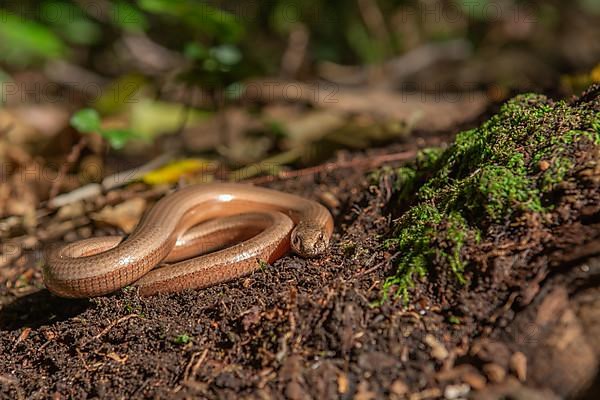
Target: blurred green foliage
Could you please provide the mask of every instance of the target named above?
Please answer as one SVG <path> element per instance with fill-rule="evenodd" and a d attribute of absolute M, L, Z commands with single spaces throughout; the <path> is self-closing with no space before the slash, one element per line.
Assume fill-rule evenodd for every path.
<path fill-rule="evenodd" d="M 491 38 L 503 23 L 509 31 L 513 25 L 522 30 L 528 24 L 559 32 L 560 25 L 560 6 L 540 0 L 523 1 L 457 0 L 424 2 L 415 0 L 305 0 L 274 0 L 266 2 L 238 2 L 230 0 L 215 2 L 196 0 L 107 0 L 102 2 L 74 0 L 11 0 L 0 3 L 0 67 L 9 70 L 38 65 L 52 59 L 62 59 L 116 78 L 126 74 L 145 73 L 119 64 L 119 48 L 123 47 L 122 39 L 132 35 L 142 35 L 159 46 L 188 61 L 186 71 L 178 70 L 178 77 L 188 83 L 201 86 L 205 89 L 225 88 L 249 77 L 271 75 L 279 72 L 282 56 L 288 45 L 291 33 L 301 27 L 311 35 L 307 58 L 310 62 L 329 61 L 344 64 L 361 64 L 378 63 L 426 43 L 459 38 L 465 38 L 477 46 L 483 40 Z M 587 13 L 600 13 L 597 0 L 576 0 L 572 6 Z M 115 69 L 105 67 L 113 60 Z"/>
<path fill-rule="evenodd" d="M 36 22 L 25 20 L 13 15 L 11 15 L 0 9 L 0 13 L 4 13 L 0 27 L 0 59 L 10 64 L 18 66 L 26 65 L 35 60 L 42 60 L 58 58 L 66 55 L 67 49 L 63 41 L 48 27 Z"/>
<path fill-rule="evenodd" d="M 216 38 L 223 42 L 234 42 L 238 41 L 242 38 L 244 31 L 242 24 L 238 21 L 234 15 L 226 11 L 212 7 L 206 3 L 196 1 L 184 0 L 138 0 L 137 3 L 140 8 L 145 11 L 152 14 L 172 17 L 176 23 L 182 23 L 196 32 L 203 33 L 213 38 Z"/>
<path fill-rule="evenodd" d="M 392 0 L 373 2 L 366 1 L 350 2 L 343 0 L 319 1 L 276 0 L 267 2 L 219 2 L 219 9 L 213 3 L 196 0 L 138 0 L 131 2 L 120 0 L 97 2 L 58 0 L 33 1 L 26 0 L 9 2 L 0 9 L 1 60 L 11 65 L 21 66 L 59 57 L 70 57 L 66 50 L 70 46 L 109 46 L 123 35 L 142 33 L 161 45 L 198 61 L 202 68 L 210 72 L 219 71 L 235 75 L 244 63 L 243 75 L 276 70 L 290 34 L 301 23 L 311 34 L 311 53 L 315 59 L 349 63 L 366 63 L 377 62 L 388 56 L 404 51 L 410 44 L 402 25 L 414 27 L 424 11 L 417 2 Z M 467 0 L 454 0 L 466 18 L 480 19 L 485 17 L 483 8 L 488 2 L 481 0 L 476 8 Z M 377 26 L 367 21 L 373 12 L 381 14 L 384 24 Z M 458 23 L 455 32 L 448 32 L 448 36 L 464 36 L 466 27 Z"/>
<path fill-rule="evenodd" d="M 96 133 L 102 136 L 110 145 L 113 149 L 122 149 L 130 140 L 138 138 L 140 137 L 133 131 L 126 129 L 106 129 L 101 126 L 101 118 L 99 114 L 96 110 L 89 108 L 85 108 L 75 113 L 70 120 L 71 126 L 78 130 L 81 133 L 87 134 Z"/>
<path fill-rule="evenodd" d="M 39 19 L 63 39 L 70 43 L 81 45 L 91 45 L 99 41 L 102 36 L 101 26 L 88 18 L 80 8 L 72 4 L 61 1 L 45 1 L 40 3 L 40 10 Z"/>

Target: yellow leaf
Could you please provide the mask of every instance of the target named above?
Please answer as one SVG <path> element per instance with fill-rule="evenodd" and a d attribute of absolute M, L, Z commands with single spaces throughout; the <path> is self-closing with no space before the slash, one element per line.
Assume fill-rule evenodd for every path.
<path fill-rule="evenodd" d="M 94 108 L 102 114 L 113 114 L 123 112 L 130 106 L 140 101 L 146 90 L 144 89 L 147 82 L 143 76 L 138 74 L 129 74 L 122 76 L 109 84 L 106 88 L 102 90 L 101 94 L 94 103 Z"/>
<path fill-rule="evenodd" d="M 186 106 L 176 103 L 160 101 L 156 101 L 149 99 L 143 99 L 131 104 L 129 112 L 129 128 L 145 139 L 151 139 L 163 134 L 169 133 L 173 133 L 184 127 L 193 125 L 208 118 L 211 114 L 210 112 L 193 109 L 187 109 Z"/>
<path fill-rule="evenodd" d="M 177 182 L 181 176 L 198 172 L 203 169 L 209 169 L 211 162 L 210 160 L 194 158 L 184 159 L 169 164 L 165 166 L 145 174 L 142 179 L 146 184 L 154 185 Z"/>

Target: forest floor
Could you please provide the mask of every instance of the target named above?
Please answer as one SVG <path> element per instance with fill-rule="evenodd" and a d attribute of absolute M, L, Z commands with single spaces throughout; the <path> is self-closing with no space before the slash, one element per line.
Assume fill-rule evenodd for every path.
<path fill-rule="evenodd" d="M 393 237 L 397 211 L 394 172 L 372 175 L 373 166 L 356 161 L 416 151 L 416 144 L 399 144 L 386 148 L 353 153 L 341 153 L 331 162 L 347 167 L 326 169 L 294 178 L 271 182 L 266 185 L 325 203 L 335 216 L 335 229 L 330 250 L 321 258 L 306 260 L 290 254 L 248 277 L 207 289 L 142 298 L 133 290 L 125 290 L 113 295 L 78 301 L 57 298 L 43 288 L 40 270 L 42 251 L 26 251 L 2 271 L 0 294 L 0 395 L 5 398 L 205 398 L 374 399 L 482 398 L 547 399 L 568 397 L 591 398 L 597 393 L 600 350 L 600 222 L 598 191 L 600 172 L 596 166 L 585 190 L 577 186 L 557 199 L 552 214 L 563 216 L 550 230 L 537 220 L 526 224 L 527 241 L 507 244 L 501 240 L 512 233 L 510 225 L 494 230 L 495 246 L 467 246 L 462 250 L 472 262 L 467 286 L 445 282 L 445 274 L 433 271 L 433 275 L 416 280 L 408 302 L 391 298 L 382 302 L 382 285 L 395 269 L 400 253 L 383 245 L 383 239 Z M 111 229 L 94 226 L 86 216 L 107 204 L 115 204 L 141 196 L 151 202 L 163 193 L 139 184 L 104 195 L 76 218 L 67 218 L 68 213 L 47 212 L 39 225 L 46 230 L 75 231 L 67 240 L 110 233 Z M 451 141 L 452 137 L 428 138 L 435 143 Z M 589 101 L 599 104 L 597 89 Z M 390 168 L 404 162 L 387 163 Z M 597 152 L 589 159 L 598 161 Z"/>

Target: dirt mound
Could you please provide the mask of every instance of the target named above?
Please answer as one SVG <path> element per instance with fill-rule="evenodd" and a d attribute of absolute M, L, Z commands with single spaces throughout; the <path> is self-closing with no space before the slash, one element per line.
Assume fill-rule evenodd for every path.
<path fill-rule="evenodd" d="M 415 166 L 369 174 L 363 170 L 329 170 L 317 177 L 305 177 L 274 186 L 315 199 L 335 198 L 336 230 L 331 251 L 322 258 L 308 261 L 291 255 L 246 278 L 204 290 L 142 298 L 130 290 L 80 303 L 59 299 L 40 288 L 39 272 L 33 273 L 29 290 L 15 291 L 3 284 L 1 293 L 0 380 L 4 398 L 184 397 L 233 398 L 403 398 L 410 393 L 419 398 L 458 398 L 476 390 L 481 399 L 508 395 L 518 398 L 583 396 L 595 377 L 600 352 L 598 307 L 599 259 L 591 256 L 600 252 L 600 152 L 600 89 L 594 88 L 573 103 L 553 102 L 541 96 L 520 96 L 503 106 L 499 113 L 477 129 L 461 133 L 446 150 L 422 152 Z M 382 287 L 399 289 L 406 301 L 389 299 L 382 302 Z M 18 268 L 38 270 L 35 257 Z"/>

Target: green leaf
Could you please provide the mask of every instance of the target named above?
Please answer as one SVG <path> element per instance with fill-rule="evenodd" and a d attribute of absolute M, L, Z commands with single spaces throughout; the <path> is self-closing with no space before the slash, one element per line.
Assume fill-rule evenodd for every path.
<path fill-rule="evenodd" d="M 97 110 L 104 115 L 108 115 L 123 112 L 125 109 L 138 102 L 142 95 L 144 86 L 147 83 L 145 77 L 139 74 L 133 73 L 121 76 L 105 87 L 100 96 L 92 105 Z"/>
<path fill-rule="evenodd" d="M 129 129 L 137 134 L 140 139 L 153 140 L 156 136 L 167 133 L 172 133 L 180 129 L 185 120 L 185 126 L 190 126 L 208 118 L 212 115 L 210 112 L 191 109 L 187 109 L 186 106 L 179 103 L 174 103 L 159 101 L 154 101 L 150 99 L 143 99 L 138 102 L 131 105 L 129 116 Z"/>
<path fill-rule="evenodd" d="M 596 14 L 600 14 L 600 3 L 596 0 L 580 0 L 581 5 L 583 9 L 591 13 Z"/>
<path fill-rule="evenodd" d="M 126 145 L 128 141 L 137 137 L 136 133 L 132 131 L 125 129 L 111 129 L 100 132 L 103 137 L 108 141 L 112 148 L 117 150 L 122 149 Z"/>
<path fill-rule="evenodd" d="M 481 20 L 490 19 L 498 9 L 491 7 L 493 8 L 488 9 L 489 1 L 487 0 L 460 0 L 459 3 L 464 12 L 471 17 L 477 19 Z"/>
<path fill-rule="evenodd" d="M 190 342 L 191 341 L 191 337 L 187 334 L 183 334 L 178 336 L 174 339 L 174 342 L 177 344 L 186 344 Z"/>
<path fill-rule="evenodd" d="M 236 42 L 240 40 L 244 33 L 244 28 L 235 15 L 224 10 L 210 6 L 204 2 L 199 2 L 188 0 L 138 0 L 137 3 L 140 8 L 147 12 L 160 15 L 166 15 L 178 18 L 191 28 L 199 31 L 225 42 Z"/>
<path fill-rule="evenodd" d="M 216 60 L 222 64 L 230 66 L 238 63 L 242 59 L 242 55 L 239 49 L 232 45 L 221 45 L 210 49 L 211 54 Z"/>
<path fill-rule="evenodd" d="M 241 82 L 235 82 L 226 87 L 225 94 L 225 95 L 227 99 L 233 100 L 237 100 L 241 98 L 243 96 L 245 89 L 246 91 L 246 86 Z"/>
<path fill-rule="evenodd" d="M 73 115 L 70 121 L 71 125 L 81 133 L 98 133 L 106 140 L 107 140 L 111 147 L 118 150 L 121 149 L 132 139 L 141 137 L 132 130 L 124 129 L 102 129 L 100 115 L 95 109 L 87 108 L 79 111 Z"/>
<path fill-rule="evenodd" d="M 111 21 L 114 25 L 122 28 L 127 31 L 138 32 L 146 31 L 148 27 L 148 21 L 142 12 L 137 8 L 123 1 L 119 1 L 113 5 L 113 17 Z"/>
<path fill-rule="evenodd" d="M 96 110 L 89 108 L 84 109 L 80 110 L 73 115 L 70 120 L 70 124 L 81 133 L 87 133 L 98 132 L 101 127 L 101 121 L 100 116 Z"/>
<path fill-rule="evenodd" d="M 190 42 L 186 44 L 183 52 L 186 58 L 193 60 L 203 60 L 207 58 L 209 54 L 208 50 L 202 45 L 198 43 L 194 42 Z"/>
<path fill-rule="evenodd" d="M 377 63 L 382 61 L 385 57 L 385 48 L 383 44 L 370 36 L 368 31 L 361 21 L 356 20 L 351 22 L 347 28 L 346 35 L 348 43 L 365 64 Z"/>
<path fill-rule="evenodd" d="M 86 19 L 75 19 L 63 27 L 62 33 L 67 40 L 76 44 L 87 45 L 91 45 L 99 42 L 102 37 L 102 32 L 98 25 Z"/>
<path fill-rule="evenodd" d="M 64 56 L 67 51 L 66 45 L 49 29 L 43 25 L 12 14 L 9 10 L 0 9 L 0 60 L 4 60 L 11 64 L 21 65 L 25 65 L 29 64 L 37 59 L 54 59 Z"/>
<path fill-rule="evenodd" d="M 102 32 L 99 25 L 86 16 L 82 9 L 72 4 L 62 1 L 50 0 L 42 3 L 41 7 L 40 18 L 56 32 L 71 43 L 86 45 L 90 45 L 98 42 L 102 36 Z"/>

